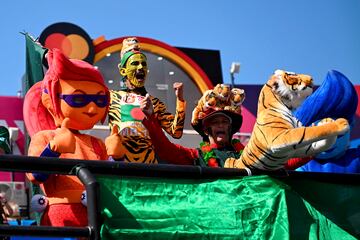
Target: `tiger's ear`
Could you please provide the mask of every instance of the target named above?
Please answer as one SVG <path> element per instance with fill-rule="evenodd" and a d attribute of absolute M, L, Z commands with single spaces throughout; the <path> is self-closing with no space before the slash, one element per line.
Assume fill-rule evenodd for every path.
<path fill-rule="evenodd" d="M 278 69 L 274 72 L 274 74 L 275 76 L 280 77 L 285 73 L 285 71 Z"/>

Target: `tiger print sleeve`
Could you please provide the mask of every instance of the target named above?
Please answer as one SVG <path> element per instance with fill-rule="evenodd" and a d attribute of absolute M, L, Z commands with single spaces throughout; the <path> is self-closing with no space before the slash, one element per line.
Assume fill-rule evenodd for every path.
<path fill-rule="evenodd" d="M 158 99 L 159 98 L 152 97 L 152 100 L 154 108 L 154 112 L 157 116 L 157 118 L 161 126 L 167 133 L 173 137 L 173 138 L 178 139 L 182 137 L 184 125 L 185 117 L 186 102 L 185 101 L 181 101 L 177 99 L 176 107 L 176 111 L 175 115 L 173 115 L 167 111 L 165 104 Z"/>
<path fill-rule="evenodd" d="M 154 115 L 143 119 L 143 124 L 148 130 L 156 153 L 159 158 L 173 164 L 190 165 L 194 165 L 194 161 L 199 157 L 197 149 L 187 148 L 182 146 L 178 144 L 171 143 L 162 130 L 159 123 Z"/>
<path fill-rule="evenodd" d="M 118 125 L 118 127 L 120 127 L 121 117 L 121 106 L 120 102 L 121 98 L 120 92 L 114 90 L 110 90 L 110 98 L 109 115 L 108 113 L 109 119 L 109 125 L 111 130 L 114 125 Z"/>

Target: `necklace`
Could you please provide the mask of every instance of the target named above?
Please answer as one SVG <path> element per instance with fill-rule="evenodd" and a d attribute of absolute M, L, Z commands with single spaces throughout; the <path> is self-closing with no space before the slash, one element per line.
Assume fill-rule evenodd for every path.
<path fill-rule="evenodd" d="M 214 151 L 214 149 L 218 149 L 218 145 L 216 144 L 211 144 L 208 142 L 204 142 L 204 141 L 200 143 L 200 149 L 202 153 L 203 158 L 206 164 L 210 167 L 219 167 L 219 166 L 216 155 Z M 242 153 L 244 147 L 238 139 L 232 139 L 231 143 L 236 152 Z"/>

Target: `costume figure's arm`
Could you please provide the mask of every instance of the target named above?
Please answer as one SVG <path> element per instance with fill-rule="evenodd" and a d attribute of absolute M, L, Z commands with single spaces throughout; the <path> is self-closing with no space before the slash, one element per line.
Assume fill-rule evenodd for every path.
<path fill-rule="evenodd" d="M 53 134 L 43 134 L 43 132 L 38 132 L 32 137 L 28 151 L 28 156 L 32 156 L 53 157 L 59 157 L 60 153 L 55 152 L 51 150 L 50 145 L 51 135 L 53 138 Z M 38 184 L 47 180 L 49 176 L 49 174 L 43 173 L 26 173 L 27 178 L 32 182 Z"/>
<path fill-rule="evenodd" d="M 175 116 L 173 115 L 167 111 L 165 104 L 161 102 L 158 98 L 153 97 L 152 102 L 154 106 L 154 111 L 159 122 L 162 128 L 170 135 L 174 138 L 178 139 L 182 137 L 184 125 L 185 117 L 186 101 L 177 99 Z"/>
<path fill-rule="evenodd" d="M 144 126 L 148 129 L 153 144 L 155 149 L 155 153 L 159 156 L 159 158 L 164 160 L 170 163 L 176 164 L 189 165 L 193 165 L 196 158 L 198 158 L 198 151 L 195 149 L 187 148 L 177 144 L 171 143 L 165 135 L 162 130 L 154 114 L 153 113 L 150 117 L 144 118 L 143 122 Z"/>
<path fill-rule="evenodd" d="M 52 157 L 58 158 L 62 153 L 74 153 L 76 145 L 76 141 L 74 135 L 67 127 L 69 120 L 70 119 L 66 118 L 62 122 L 61 127 L 60 127 L 53 131 L 42 131 L 37 133 L 32 137 L 28 153 L 29 156 Z M 29 181 L 43 182 L 47 180 L 48 176 L 47 174 L 38 173 L 28 174 Z"/>

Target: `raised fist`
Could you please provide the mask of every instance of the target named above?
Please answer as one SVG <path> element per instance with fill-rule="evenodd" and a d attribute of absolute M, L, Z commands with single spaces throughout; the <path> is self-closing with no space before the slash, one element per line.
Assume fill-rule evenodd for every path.
<path fill-rule="evenodd" d="M 183 98 L 183 83 L 179 82 L 175 82 L 173 85 L 173 89 L 174 87 L 176 97 L 181 101 L 185 100 Z"/>
<path fill-rule="evenodd" d="M 152 115 L 154 111 L 152 102 L 149 94 L 146 94 L 145 98 L 143 98 L 140 102 L 140 107 L 143 112 L 146 116 L 150 116 Z"/>

